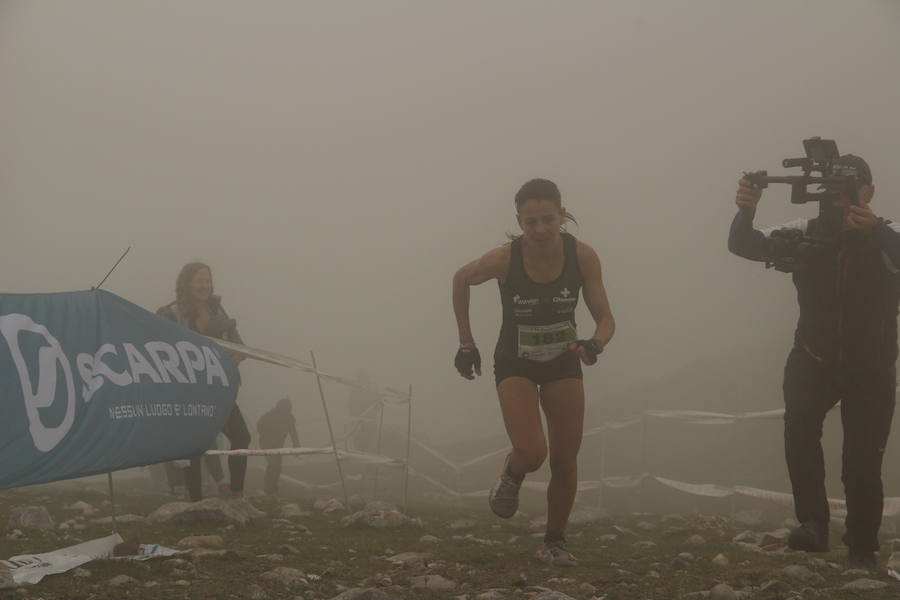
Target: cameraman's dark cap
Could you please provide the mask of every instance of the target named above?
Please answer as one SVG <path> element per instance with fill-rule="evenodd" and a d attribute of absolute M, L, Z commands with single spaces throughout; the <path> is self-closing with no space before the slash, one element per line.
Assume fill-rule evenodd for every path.
<path fill-rule="evenodd" d="M 872 184 L 872 174 L 869 166 L 863 158 L 849 153 L 838 158 L 832 165 L 832 175 L 855 175 L 859 185 L 865 185 Z"/>
<path fill-rule="evenodd" d="M 515 199 L 516 206 L 520 205 L 524 202 L 530 200 L 548 200 L 557 204 L 561 204 L 561 194 L 556 184 L 550 180 L 537 178 L 530 180 L 523 185 L 516 194 Z"/>

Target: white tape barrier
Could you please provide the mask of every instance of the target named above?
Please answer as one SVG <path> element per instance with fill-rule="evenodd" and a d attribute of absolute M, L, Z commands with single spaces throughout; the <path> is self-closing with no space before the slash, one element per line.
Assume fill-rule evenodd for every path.
<path fill-rule="evenodd" d="M 693 495 L 716 498 L 723 498 L 737 495 L 770 501 L 786 506 L 793 506 L 793 498 L 792 494 L 744 486 L 727 486 L 716 484 L 698 484 L 678 481 L 649 474 L 607 477 L 602 480 L 587 480 L 578 482 L 578 492 L 596 490 L 603 487 L 614 488 L 626 488 L 639 486 L 645 479 L 650 479 L 673 489 Z M 473 497 L 488 497 L 489 490 L 481 490 L 470 492 L 458 492 L 410 468 L 410 473 L 436 486 L 449 495 L 462 498 Z M 884 498 L 883 517 L 900 517 L 900 497 Z M 545 494 L 549 482 L 525 480 L 521 488 Z M 845 500 L 829 498 L 828 502 L 833 513 L 837 516 L 843 516 L 847 513 Z"/>
<path fill-rule="evenodd" d="M 392 388 L 385 388 L 380 391 L 376 391 L 354 380 L 343 377 L 332 375 L 316 369 L 310 364 L 295 358 L 261 349 L 247 346 L 214 338 L 210 339 L 228 351 L 243 357 L 251 358 L 284 367 L 297 369 L 308 373 L 317 374 L 321 378 L 337 382 L 350 387 L 370 392 L 379 397 L 385 405 L 394 406 L 404 406 L 409 403 L 408 393 Z"/>
<path fill-rule="evenodd" d="M 731 424 L 739 421 L 763 419 L 767 420 L 783 418 L 784 409 L 780 409 L 732 414 L 701 411 L 679 410 L 654 410 L 643 411 L 645 416 L 656 418 L 678 420 L 694 424 L 708 425 Z M 489 452 L 462 463 L 458 463 L 426 445 L 413 437 L 413 443 L 418 447 L 452 469 L 458 472 L 475 464 L 506 454 L 510 451 L 508 447 Z M 642 423 L 642 417 L 635 417 L 626 420 L 608 422 L 596 427 L 583 431 L 583 437 L 595 436 L 607 431 L 623 429 Z"/>
<path fill-rule="evenodd" d="M 652 409 L 643 412 L 650 417 L 683 421 L 693 424 L 708 425 L 732 424 L 739 421 L 763 419 L 767 420 L 783 418 L 784 409 L 778 409 L 732 414 L 701 411 L 679 410 L 666 410 Z"/>
<path fill-rule="evenodd" d="M 245 449 L 223 450 L 208 450 L 206 454 L 213 455 L 236 456 L 288 456 L 321 455 L 334 456 L 335 450 L 330 447 L 312 448 L 302 448 Z M 352 451 L 338 449 L 336 453 L 340 459 L 359 463 L 393 467 L 405 467 L 405 460 Z"/>

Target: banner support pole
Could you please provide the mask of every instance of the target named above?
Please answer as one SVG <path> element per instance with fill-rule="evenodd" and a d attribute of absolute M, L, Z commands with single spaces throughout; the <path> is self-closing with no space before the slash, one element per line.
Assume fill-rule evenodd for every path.
<path fill-rule="evenodd" d="M 108 472 L 108 484 L 110 497 L 111 509 L 111 514 L 112 532 L 116 533 L 117 529 L 116 516 L 116 509 L 113 483 L 112 472 Z"/>
<path fill-rule="evenodd" d="M 408 394 L 408 419 L 407 442 L 407 446 L 406 459 L 404 469 L 404 491 L 403 495 L 404 501 L 404 511 L 408 516 L 408 494 L 409 472 L 409 463 L 411 452 L 411 426 L 412 420 L 411 416 L 412 396 L 412 384 L 410 384 Z"/>
<path fill-rule="evenodd" d="M 346 512 L 350 513 L 349 498 L 340 460 L 337 449 L 335 439 L 322 385 L 319 371 L 317 365 L 316 359 L 313 351 L 310 351 L 311 358 L 316 377 L 319 392 L 329 432 L 333 452 L 344 495 Z"/>

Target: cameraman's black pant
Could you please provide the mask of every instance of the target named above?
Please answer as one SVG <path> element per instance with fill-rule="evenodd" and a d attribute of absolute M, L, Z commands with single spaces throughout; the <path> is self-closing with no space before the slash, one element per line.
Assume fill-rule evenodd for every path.
<path fill-rule="evenodd" d="M 849 548 L 862 552 L 878 550 L 877 537 L 883 509 L 882 462 L 894 412 L 896 379 L 894 367 L 858 372 L 843 372 L 838 368 L 824 366 L 802 349 L 794 348 L 789 355 L 785 369 L 784 385 L 785 411 L 785 453 L 794 496 L 796 516 L 801 523 L 812 520 L 827 524 L 831 518 L 825 488 L 825 471 L 821 439 L 823 422 L 829 409 L 841 400 L 841 418 L 844 432 L 842 474 L 847 507 L 845 543 Z"/>

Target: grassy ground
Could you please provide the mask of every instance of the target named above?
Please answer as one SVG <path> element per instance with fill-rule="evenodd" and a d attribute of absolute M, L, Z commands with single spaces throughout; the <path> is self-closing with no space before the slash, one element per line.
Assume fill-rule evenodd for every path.
<path fill-rule="evenodd" d="M 411 507 L 410 513 L 422 519 L 423 526 L 408 525 L 397 529 L 346 528 L 340 525 L 341 511 L 326 516 L 320 512 L 293 520 L 306 526 L 312 534 L 294 532 L 275 520 L 278 503 L 254 499 L 254 503 L 268 514 L 249 526 L 222 528 L 210 525 L 123 525 L 118 530 L 123 537 L 174 547 L 184 536 L 219 534 L 233 553 L 220 557 L 190 559 L 188 563 L 158 559 L 143 562 L 97 561 L 84 565 L 90 576 L 55 575 L 15 593 L 16 597 L 53 599 L 160 598 L 278 598 L 329 599 L 348 587 L 384 587 L 385 591 L 402 598 L 451 598 L 465 593 L 471 599 L 488 589 L 503 588 L 503 597 L 526 597 L 540 585 L 580 599 L 598 598 L 639 600 L 677 598 L 688 593 L 707 590 L 719 582 L 738 588 L 756 587 L 774 578 L 791 583 L 800 598 L 900 598 L 900 584 L 881 573 L 868 576 L 892 583 L 888 589 L 853 593 L 839 588 L 853 579 L 834 566 L 815 569 L 826 581 L 811 585 L 793 582 L 778 572 L 790 564 L 809 565 L 809 556 L 791 553 L 764 554 L 741 549 L 730 541 L 744 527 L 733 527 L 722 517 L 687 517 L 685 524 L 664 523 L 655 515 L 620 515 L 609 521 L 573 525 L 569 532 L 569 547 L 580 560 L 580 566 L 566 570 L 550 569 L 534 557 L 540 543 L 524 517 L 503 521 L 493 518 L 482 502 L 458 508 Z M 5 524 L 13 507 L 21 505 L 45 505 L 58 524 L 76 513 L 63 507 L 80 499 L 104 511 L 104 488 L 55 487 L 32 488 L 0 493 L 0 523 Z M 48 551 L 110 534 L 110 526 L 94 525 L 68 535 L 56 529 L 46 532 L 28 531 L 24 540 L 0 536 L 0 557 Z M 172 498 L 127 487 L 118 493 L 118 512 L 146 515 Z M 266 584 L 259 576 L 279 566 L 293 567 L 313 576 L 308 585 L 289 590 Z M 409 588 L 410 577 L 435 573 L 460 584 L 454 591 L 437 591 Z M 430 563 L 414 567 L 394 567 L 386 558 L 400 552 L 431 552 Z M 136 578 L 139 583 L 119 589 L 110 588 L 108 581 L 121 573 Z M 673 567 L 673 558 L 687 550 L 696 557 L 684 571 Z M 447 525 L 459 517 L 474 520 L 474 528 L 456 531 Z M 821 557 L 842 566 L 845 560 L 843 547 Z M 705 537 L 706 544 L 688 547 L 685 540 L 695 533 Z M 721 552 L 728 557 L 731 566 L 717 567 L 710 560 Z M 313 498 L 285 498 L 310 509 Z M 419 541 L 425 533 L 441 538 L 437 544 Z M 297 549 L 296 555 L 281 550 L 286 543 Z"/>

